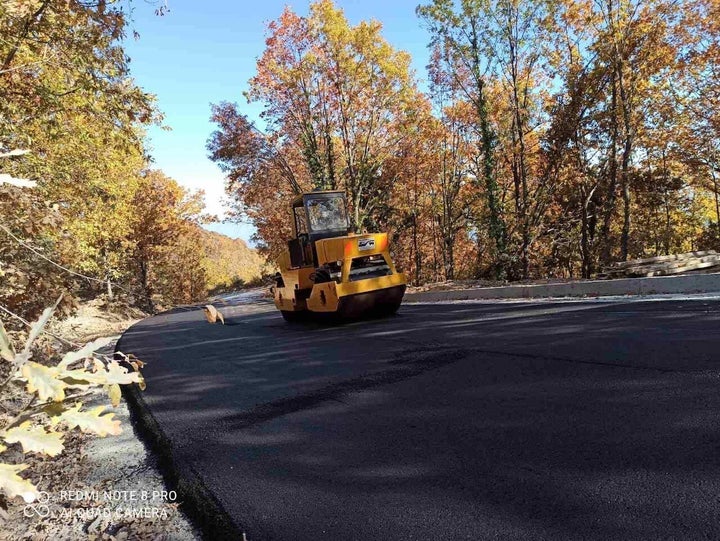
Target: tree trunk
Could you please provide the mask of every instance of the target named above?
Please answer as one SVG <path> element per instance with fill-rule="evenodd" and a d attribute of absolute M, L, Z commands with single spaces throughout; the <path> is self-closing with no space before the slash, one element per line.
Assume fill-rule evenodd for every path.
<path fill-rule="evenodd" d="M 718 235 L 718 239 L 720 239 L 720 197 L 718 183 L 716 175 L 713 166 L 710 169 L 713 185 L 713 189 L 715 206 L 716 214 L 716 226 Z"/>
<path fill-rule="evenodd" d="M 529 261 L 528 256 L 530 241 L 528 210 L 528 173 L 526 165 L 526 152 L 524 134 L 524 122 L 522 114 L 522 106 L 519 95 L 518 68 L 518 61 L 517 48 L 519 42 L 516 29 L 511 19 L 508 23 L 508 41 L 510 56 L 510 67 L 513 96 L 513 125 L 515 132 L 513 139 L 513 150 L 514 156 L 513 161 L 514 169 L 513 174 L 516 184 L 516 192 L 519 192 L 519 200 L 517 206 L 518 218 L 521 228 L 521 250 L 522 278 L 526 280 L 529 276 Z M 512 17 L 513 13 L 511 9 L 508 14 Z"/>
<path fill-rule="evenodd" d="M 489 217 L 489 230 L 490 236 L 494 243 L 496 251 L 496 266 L 495 273 L 497 279 L 506 278 L 508 271 L 505 260 L 506 250 L 506 229 L 502 215 L 500 202 L 498 196 L 498 185 L 495 176 L 495 163 L 494 156 L 495 136 L 489 121 L 484 95 L 481 91 L 478 107 L 478 112 L 480 120 L 481 135 L 480 150 L 482 154 L 482 174 L 485 186 Z"/>
<path fill-rule="evenodd" d="M 608 161 L 609 171 L 609 179 L 605 204 L 603 222 L 600 234 L 600 242 L 602 246 L 600 257 L 603 264 L 609 263 L 612 252 L 612 245 L 610 237 L 610 228 L 615 208 L 617 185 L 617 142 L 619 129 L 617 115 L 617 84 L 615 71 L 613 72 L 611 80 L 611 106 L 610 110 L 611 126 L 611 142 Z"/>
<path fill-rule="evenodd" d="M 626 261 L 628 257 L 629 239 L 629 235 L 631 223 L 631 197 L 629 183 L 626 179 L 626 175 L 624 175 L 623 186 L 623 226 L 621 238 L 621 251 L 620 258 L 622 261 Z"/>
<path fill-rule="evenodd" d="M 453 240 L 452 236 L 446 233 L 443 240 L 444 246 L 445 277 L 446 280 L 454 280 L 454 251 Z"/>
<path fill-rule="evenodd" d="M 15 43 L 3 60 L 2 65 L 0 68 L 0 76 L 8 73 L 11 65 L 23 41 L 27 38 L 30 33 L 34 23 L 38 21 L 50 3 L 50 0 L 44 0 L 35 12 L 27 17 L 23 26 L 23 28 Z"/>
<path fill-rule="evenodd" d="M 149 280 L 148 263 L 145 257 L 141 256 L 139 264 L 140 270 L 140 274 L 141 286 L 147 307 L 148 307 L 151 313 L 155 312 L 155 307 L 152 298 L 152 292 L 151 287 L 149 284 Z"/>
<path fill-rule="evenodd" d="M 486 192 L 486 196 L 489 215 L 489 234 L 495 245 L 495 277 L 499 279 L 506 278 L 508 271 L 506 259 L 507 241 L 507 234 L 498 193 L 499 189 L 495 173 L 495 154 L 496 136 L 490 121 L 488 111 L 481 65 L 483 54 L 480 48 L 476 25 L 478 21 L 472 18 L 471 23 L 470 47 L 472 58 L 472 68 L 476 89 L 476 95 L 473 101 L 478 118 L 478 123 L 480 131 L 480 139 L 478 149 L 481 160 L 481 175 Z"/>
<path fill-rule="evenodd" d="M 422 260 L 422 255 L 420 252 L 418 237 L 418 230 L 417 215 L 415 211 L 413 214 L 413 229 L 412 238 L 414 254 L 415 272 L 415 285 L 420 285 L 420 281 Z"/>
<path fill-rule="evenodd" d="M 433 208 L 431 215 L 432 232 L 433 246 L 433 281 L 438 283 L 438 246 L 437 248 L 438 240 L 437 227 L 435 213 Z M 434 208 L 434 200 L 432 205 Z"/>
<path fill-rule="evenodd" d="M 587 197 L 585 188 L 581 187 L 581 192 L 581 268 L 582 278 L 590 278 L 592 270 L 592 256 L 590 246 L 589 217 L 588 218 L 589 197 Z"/>
<path fill-rule="evenodd" d="M 623 225 L 621 237 L 621 260 L 626 261 L 628 256 L 631 221 L 631 198 L 629 172 L 630 161 L 632 156 L 633 138 L 633 130 L 629 97 L 626 90 L 622 69 L 623 69 L 622 63 L 618 62 L 618 84 L 621 103 L 623 122 L 624 142 L 621 171 L 623 194 Z"/>
<path fill-rule="evenodd" d="M 671 239 L 671 221 L 670 216 L 669 195 L 666 189 L 664 196 L 665 214 L 665 224 L 664 247 L 664 255 L 669 255 L 670 251 Z"/>
<path fill-rule="evenodd" d="M 412 237 L 415 262 L 415 284 L 420 285 L 421 270 L 422 262 L 422 255 L 420 251 L 418 228 L 418 214 L 419 210 L 418 191 L 418 183 L 417 162 L 414 176 L 413 197 L 413 232 Z"/>

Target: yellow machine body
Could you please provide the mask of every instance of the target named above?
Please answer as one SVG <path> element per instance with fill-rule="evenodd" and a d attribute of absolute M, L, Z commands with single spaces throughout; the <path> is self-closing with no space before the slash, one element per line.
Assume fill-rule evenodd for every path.
<path fill-rule="evenodd" d="M 298 231 L 301 226 L 298 219 L 294 224 L 294 233 L 301 241 L 292 240 L 288 243 L 290 247 L 278 261 L 280 269 L 273 292 L 275 304 L 286 319 L 297 319 L 304 313 L 337 314 L 339 318 L 356 317 L 368 314 L 383 314 L 394 313 L 399 307 L 406 288 L 406 279 L 404 274 L 397 272 L 390 255 L 387 233 L 357 234 L 340 231 L 337 237 L 323 231 L 316 240 Z M 299 197 L 311 203 L 321 197 L 321 202 L 334 199 L 325 205 L 341 208 L 335 198 L 341 198 L 344 206 L 344 194 L 340 192 L 313 192 Z M 295 209 L 301 208 L 302 199 L 293 204 Z M 296 252 L 293 258 L 292 249 Z"/>

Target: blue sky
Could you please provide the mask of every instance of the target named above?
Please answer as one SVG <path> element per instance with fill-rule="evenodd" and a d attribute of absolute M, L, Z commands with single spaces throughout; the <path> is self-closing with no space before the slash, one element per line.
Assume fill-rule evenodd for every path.
<path fill-rule="evenodd" d="M 238 102 L 243 112 L 256 120 L 261 110 L 258 104 L 248 105 L 242 94 L 255 71 L 255 65 L 264 48 L 266 23 L 278 17 L 287 4 L 301 15 L 307 14 L 309 1 L 267 1 L 169 0 L 170 13 L 161 17 L 155 16 L 152 6 L 136 1 L 133 25 L 140 35 L 139 40 L 127 39 L 126 52 L 131 58 L 131 72 L 137 83 L 146 90 L 156 95 L 170 132 L 153 127 L 149 132 L 150 152 L 157 167 L 186 187 L 205 190 L 207 211 L 221 216 L 224 211 L 223 175 L 215 164 L 208 159 L 205 144 L 215 126 L 209 121 L 210 105 L 224 100 Z M 424 79 L 428 55 L 427 48 L 428 36 L 414 13 L 419 0 L 335 0 L 353 25 L 368 18 L 383 22 L 383 35 L 395 48 L 408 51 L 413 56 L 413 66 L 419 79 Z M 254 231 L 250 224 L 218 224 L 207 227 L 231 236 L 248 240 Z"/>

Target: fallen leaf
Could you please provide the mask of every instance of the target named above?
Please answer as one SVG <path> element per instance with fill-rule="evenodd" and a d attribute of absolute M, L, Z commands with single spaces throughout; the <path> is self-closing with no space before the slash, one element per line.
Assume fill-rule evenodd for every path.
<path fill-rule="evenodd" d="M 218 318 L 224 326 L 224 318 L 222 314 L 212 305 L 206 305 L 203 310 L 207 319 L 209 323 L 216 323 Z"/>

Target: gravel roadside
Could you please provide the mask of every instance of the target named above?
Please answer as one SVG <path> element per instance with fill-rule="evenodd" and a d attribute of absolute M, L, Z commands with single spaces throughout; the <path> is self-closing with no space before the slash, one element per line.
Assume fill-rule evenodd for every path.
<path fill-rule="evenodd" d="M 182 512 L 182 503 L 173 492 L 167 489 L 154 457 L 139 438 L 132 424 L 129 410 L 124 398 L 116 408 L 111 407 L 106 392 L 99 391 L 85 399 L 85 408 L 104 406 L 122 423 L 121 435 L 102 438 L 73 431 L 66 433 L 63 453 L 51 459 L 30 453 L 23 456 L 19 446 L 8 449 L 3 457 L 13 463 L 24 461 L 29 467 L 22 474 L 41 490 L 41 499 L 27 505 L 18 498 L 9 502 L 0 496 L 0 541 L 146 540 L 188 541 L 200 539 L 200 535 Z M 118 334 L 145 315 L 138 311 L 109 312 L 97 302 L 82 307 L 74 317 L 51 324 L 51 331 L 77 342 L 85 342 L 98 337 Z M 111 342 L 101 353 L 111 354 L 116 344 Z"/>

